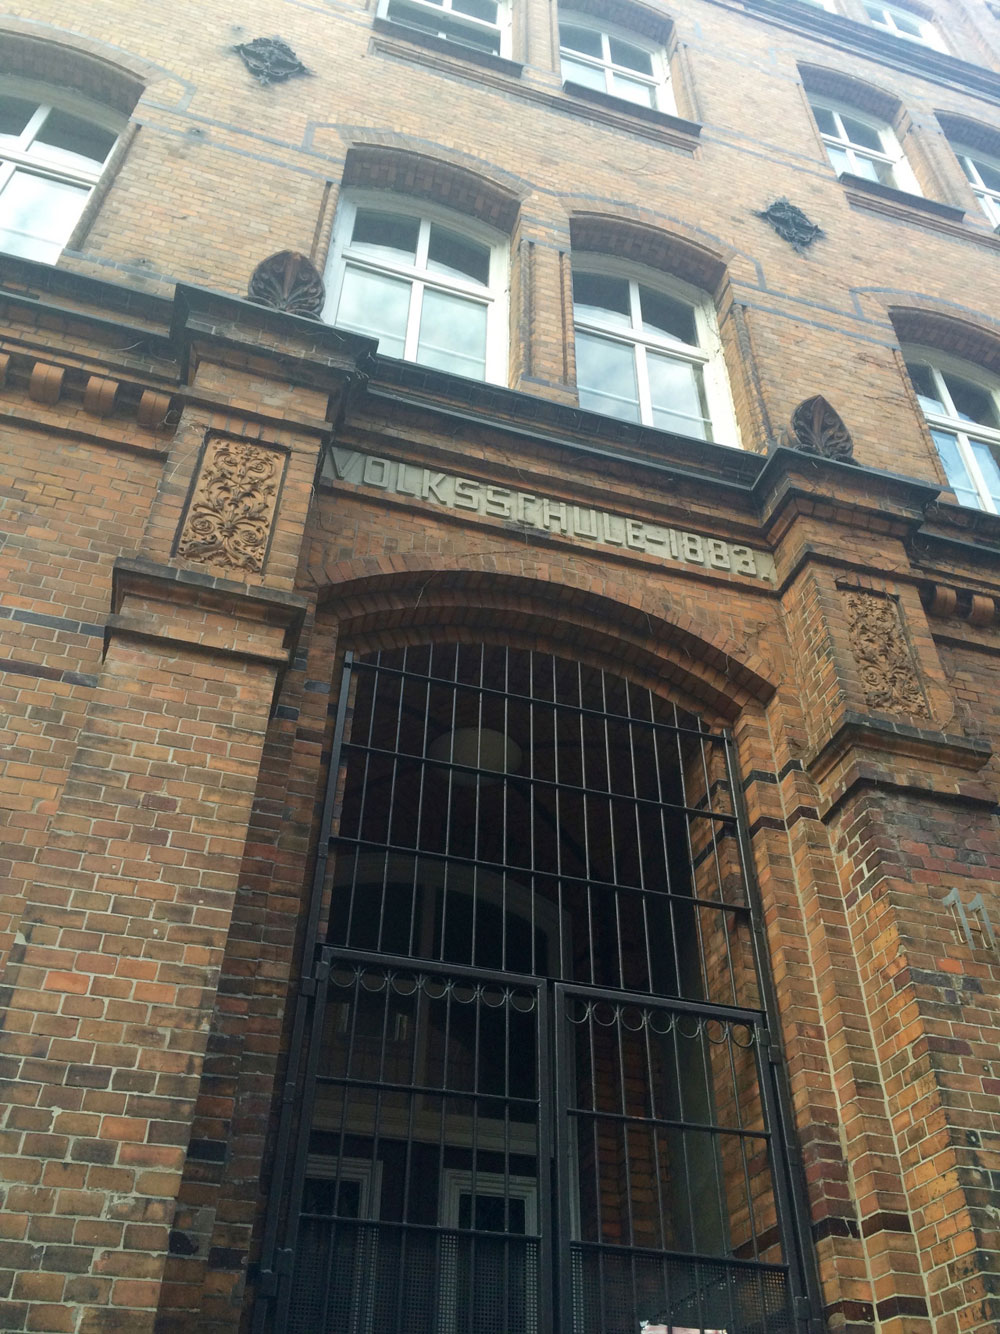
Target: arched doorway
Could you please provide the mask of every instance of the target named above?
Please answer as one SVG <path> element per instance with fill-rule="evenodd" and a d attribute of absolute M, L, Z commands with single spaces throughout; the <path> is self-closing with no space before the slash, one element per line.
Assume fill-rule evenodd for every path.
<path fill-rule="evenodd" d="M 640 1329 L 770 1334 L 798 1329 L 796 1300 L 802 1293 L 801 1253 L 792 1211 L 728 739 L 676 705 L 620 676 L 551 654 L 487 644 L 435 643 L 377 652 L 346 664 L 316 882 L 301 1009 L 279 1146 L 255 1327 L 306 1334 L 639 1334 Z"/>

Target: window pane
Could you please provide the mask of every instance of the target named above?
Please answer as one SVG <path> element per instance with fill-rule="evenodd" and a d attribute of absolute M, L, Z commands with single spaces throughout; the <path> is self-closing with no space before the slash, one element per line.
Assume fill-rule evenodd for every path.
<path fill-rule="evenodd" d="M 419 219 L 358 208 L 353 228 L 351 245 L 397 252 L 411 260 L 415 259 L 420 224 Z"/>
<path fill-rule="evenodd" d="M 87 188 L 49 179 L 23 171 L 15 171 L 0 197 L 0 248 L 6 252 L 51 262 L 55 260 L 71 234 L 90 192 Z"/>
<path fill-rule="evenodd" d="M 578 331 L 576 337 L 577 380 L 580 406 L 587 410 L 633 422 L 639 421 L 638 393 L 633 351 L 632 347 Z"/>
<path fill-rule="evenodd" d="M 564 82 L 574 82 L 585 87 L 596 89 L 603 92 L 607 91 L 605 68 L 586 64 L 563 55 L 562 60 L 562 75 Z"/>
<path fill-rule="evenodd" d="M 650 53 L 634 45 L 612 37 L 609 41 L 610 54 L 612 62 L 623 67 L 649 76 L 653 75 L 652 60 Z"/>
<path fill-rule="evenodd" d="M 497 5 L 494 0 L 453 0 L 452 10 L 456 13 L 463 14 L 490 24 L 497 24 Z"/>
<path fill-rule="evenodd" d="M 853 117 L 843 115 L 842 120 L 844 129 L 851 143 L 880 152 L 884 151 L 881 135 L 875 128 Z"/>
<path fill-rule="evenodd" d="M 431 225 L 428 253 L 428 269 L 471 279 L 485 286 L 489 284 L 490 247 L 471 240 L 436 224 Z"/>
<path fill-rule="evenodd" d="M 602 37 L 600 33 L 570 24 L 560 24 L 560 38 L 562 47 L 572 51 L 588 55 L 600 60 L 603 59 Z"/>
<path fill-rule="evenodd" d="M 483 379 L 485 375 L 487 312 L 485 304 L 427 288 L 424 293 L 416 360 L 420 363 L 472 378 Z"/>
<path fill-rule="evenodd" d="M 882 161 L 876 160 L 871 163 L 874 170 L 876 178 L 880 183 L 893 188 L 899 188 L 894 169 L 892 165 Z"/>
<path fill-rule="evenodd" d="M 886 13 L 881 7 L 868 5 L 866 9 L 870 19 L 874 22 L 879 24 L 886 25 L 887 21 L 887 17 Z"/>
<path fill-rule="evenodd" d="M 602 323 L 620 326 L 631 326 L 628 280 L 601 275 L 576 272 L 573 279 L 574 305 L 578 317 L 584 319 L 596 319 Z"/>
<path fill-rule="evenodd" d="M 917 363 L 905 363 L 922 410 L 926 413 L 945 414 L 945 406 L 939 395 L 930 367 Z"/>
<path fill-rule="evenodd" d="M 1000 169 L 980 160 L 976 160 L 976 165 L 983 184 L 986 188 L 1000 192 Z"/>
<path fill-rule="evenodd" d="M 612 94 L 635 104 L 649 106 L 654 104 L 654 87 L 648 83 L 642 83 L 628 78 L 615 72 L 612 76 Z"/>
<path fill-rule="evenodd" d="M 17 137 L 22 133 L 31 117 L 37 109 L 37 103 L 14 97 L 2 96 L 0 100 L 0 136 L 7 137 Z"/>
<path fill-rule="evenodd" d="M 853 168 L 853 164 L 845 152 L 830 145 L 827 145 L 827 150 L 831 163 L 838 175 L 848 172 L 852 172 Z"/>
<path fill-rule="evenodd" d="M 943 377 L 953 402 L 958 417 L 963 420 L 994 428 L 999 425 L 995 404 L 990 393 L 978 386 L 950 373 L 945 373 Z"/>
<path fill-rule="evenodd" d="M 821 133 L 840 138 L 840 133 L 833 113 L 825 108 L 819 107 L 813 107 L 812 110 Z"/>
<path fill-rule="evenodd" d="M 642 325 L 645 331 L 670 337 L 691 346 L 696 346 L 698 342 L 694 312 L 691 305 L 640 285 L 639 290 Z"/>
<path fill-rule="evenodd" d="M 704 395 L 701 368 L 655 353 L 647 352 L 647 365 L 653 414 L 653 424 L 659 428 L 703 439 L 711 438 Z"/>
<path fill-rule="evenodd" d="M 983 508 L 968 470 L 959 453 L 957 438 L 949 433 L 933 430 L 932 435 L 938 450 L 949 484 L 954 491 L 960 504 Z"/>
<path fill-rule="evenodd" d="M 990 447 L 981 442 L 971 442 L 972 447 L 976 460 L 979 465 L 988 492 L 996 509 L 1000 512 L 1000 468 Z"/>
<path fill-rule="evenodd" d="M 893 15 L 896 28 L 901 32 L 919 39 L 923 39 L 924 33 L 922 26 L 916 18 L 896 11 Z"/>
<path fill-rule="evenodd" d="M 48 115 L 28 152 L 32 155 L 70 167 L 95 170 L 103 164 L 115 142 L 117 135 L 58 109 L 53 109 Z"/>
<path fill-rule="evenodd" d="M 340 327 L 378 338 L 380 352 L 388 356 L 403 357 L 404 344 L 411 289 L 411 283 L 403 279 L 392 278 L 348 265 L 345 274 L 335 323 Z"/>

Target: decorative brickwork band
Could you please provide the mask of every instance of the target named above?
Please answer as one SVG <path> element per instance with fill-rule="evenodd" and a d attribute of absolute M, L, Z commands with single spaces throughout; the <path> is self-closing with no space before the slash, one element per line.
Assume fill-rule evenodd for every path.
<path fill-rule="evenodd" d="M 182 558 L 252 573 L 262 573 L 278 494 L 284 458 L 276 451 L 247 442 L 223 438 L 210 440 L 206 446 L 197 480 L 176 547 L 176 554 Z"/>
<path fill-rule="evenodd" d="M 929 709 L 917 676 L 895 601 L 891 598 L 854 590 L 846 595 L 850 644 L 857 664 L 867 704 L 871 708 L 888 712 L 899 712 L 917 716 L 928 716 Z"/>

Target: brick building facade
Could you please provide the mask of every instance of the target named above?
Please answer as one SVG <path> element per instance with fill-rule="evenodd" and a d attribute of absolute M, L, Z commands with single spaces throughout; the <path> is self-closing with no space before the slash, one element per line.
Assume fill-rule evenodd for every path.
<path fill-rule="evenodd" d="M 1000 16 L 985 0 L 807 3 L 803 0 L 364 0 L 14 4 L 0 20 L 0 684 L 1 956 L 0 1330 L 585 1334 L 723 1330 L 733 1334 L 983 1334 L 1000 1329 L 1000 789 L 994 745 L 1000 743 Z"/>

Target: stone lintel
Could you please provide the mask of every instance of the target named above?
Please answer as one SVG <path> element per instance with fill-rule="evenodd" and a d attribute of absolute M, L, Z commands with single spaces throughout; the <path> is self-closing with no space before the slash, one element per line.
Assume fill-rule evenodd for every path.
<path fill-rule="evenodd" d="M 251 586 L 207 573 L 174 567 L 139 557 L 116 559 L 112 577 L 112 612 L 106 624 L 105 641 L 117 635 L 182 644 L 192 650 L 271 664 L 281 674 L 292 660 L 308 604 L 302 595 L 260 586 Z"/>

